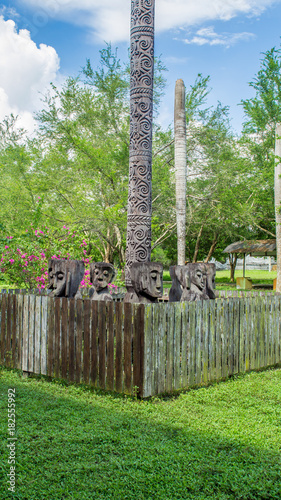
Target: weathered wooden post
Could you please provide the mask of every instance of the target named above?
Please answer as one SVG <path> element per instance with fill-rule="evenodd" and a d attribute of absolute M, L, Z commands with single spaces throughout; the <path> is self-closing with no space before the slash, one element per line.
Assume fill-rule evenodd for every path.
<path fill-rule="evenodd" d="M 152 155 L 152 129 L 153 107 L 153 81 L 154 59 L 154 12 L 155 0 L 131 0 L 131 68 L 130 91 L 130 154 L 128 208 L 127 223 L 127 239 L 125 277 L 127 291 L 125 301 L 132 299 L 133 291 L 130 270 L 132 264 L 136 262 L 149 262 L 151 254 L 151 214 L 152 210 L 151 177 Z"/>
<path fill-rule="evenodd" d="M 177 79 L 175 87 L 174 125 L 175 145 L 175 166 L 176 188 L 176 209 L 177 231 L 177 259 L 178 265 L 183 266 L 185 265 L 185 249 L 186 217 L 186 187 L 187 165 L 186 125 L 185 100 L 185 87 L 182 79 Z"/>
<path fill-rule="evenodd" d="M 281 159 L 281 123 L 277 123 L 276 126 L 275 149 L 275 158 L 276 156 L 275 165 L 275 182 L 274 186 L 275 198 L 275 207 L 276 229 L 276 241 L 277 263 L 277 274 L 276 291 L 281 293 Z"/>

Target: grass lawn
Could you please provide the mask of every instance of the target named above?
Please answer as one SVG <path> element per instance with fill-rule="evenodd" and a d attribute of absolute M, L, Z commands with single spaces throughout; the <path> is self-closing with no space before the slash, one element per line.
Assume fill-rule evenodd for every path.
<path fill-rule="evenodd" d="M 132 398 L 99 393 L 83 387 L 62 385 L 58 383 L 35 378 L 23 379 L 18 372 L 0 369 L 1 407 L 1 452 L 3 476 L 0 499 L 35 500 L 60 500 L 64 499 L 91 500 L 126 500 L 171 500 L 184 499 L 217 500 L 238 499 L 250 500 L 281 499 L 281 369 L 248 374 L 226 382 L 186 393 L 176 397 L 139 401 Z M 6 483 L 8 453 L 7 448 L 7 388 L 16 388 L 16 424 L 17 434 L 16 457 L 16 470 L 17 482 L 16 493 L 9 496 Z"/>

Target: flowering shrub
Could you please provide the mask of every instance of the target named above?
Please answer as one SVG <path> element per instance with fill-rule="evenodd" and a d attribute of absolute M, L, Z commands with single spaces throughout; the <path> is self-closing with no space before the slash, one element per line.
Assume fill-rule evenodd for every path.
<path fill-rule="evenodd" d="M 0 269 L 6 279 L 9 283 L 19 287 L 45 289 L 48 285 L 48 262 L 49 258 L 56 259 L 71 259 L 82 260 L 85 265 L 85 273 L 80 285 L 84 288 L 92 286 L 90 279 L 90 260 L 88 243 L 81 235 L 81 231 L 73 231 L 64 225 L 60 231 L 47 228 L 40 229 L 31 227 L 19 236 L 8 236 L 7 235 L 0 261 L 1 264 Z M 116 284 L 109 284 L 110 293 L 117 291 L 119 286 L 125 285 L 121 280 L 121 271 L 118 271 L 116 278 Z"/>
<path fill-rule="evenodd" d="M 26 230 L 24 234 L 20 236 L 7 236 L 3 252 L 0 259 L 1 265 L 1 271 L 9 282 L 17 286 L 24 286 L 28 288 L 35 288 L 44 289 L 48 283 L 48 258 L 61 259 L 61 258 L 83 260 L 85 264 L 85 275 L 81 283 L 83 287 L 91 286 L 89 269 L 90 259 L 87 255 L 88 244 L 79 231 L 71 231 L 68 227 L 64 226 L 60 231 L 55 231 L 47 228 L 39 229 L 31 228 Z"/>

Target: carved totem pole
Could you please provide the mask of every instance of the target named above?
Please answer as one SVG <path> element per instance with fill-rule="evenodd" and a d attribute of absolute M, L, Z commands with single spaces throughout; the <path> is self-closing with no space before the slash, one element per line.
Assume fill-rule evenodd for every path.
<path fill-rule="evenodd" d="M 126 256 L 125 279 L 127 290 L 125 301 L 133 301 L 134 292 L 130 272 L 132 264 L 138 262 L 145 263 L 150 261 L 151 251 L 151 219 L 152 205 L 151 182 L 152 148 L 153 89 L 154 51 L 154 10 L 155 0 L 131 0 L 131 71 L 130 94 L 130 151 L 129 184 L 127 226 L 127 241 Z"/>

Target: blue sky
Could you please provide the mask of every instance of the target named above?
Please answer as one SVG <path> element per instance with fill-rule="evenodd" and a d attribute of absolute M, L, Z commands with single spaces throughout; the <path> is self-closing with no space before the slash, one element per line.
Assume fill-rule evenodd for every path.
<path fill-rule="evenodd" d="M 156 32 L 155 47 L 156 55 L 161 55 L 164 63 L 168 69 L 166 94 L 162 103 L 158 120 L 164 126 L 172 125 L 174 84 L 178 78 L 182 78 L 187 88 L 194 83 L 197 74 L 210 75 L 212 91 L 209 98 L 209 105 L 215 105 L 218 100 L 230 107 L 230 115 L 234 131 L 240 132 L 244 114 L 238 102 L 253 95 L 253 91 L 248 85 L 259 69 L 261 54 L 272 47 L 280 48 L 281 24 L 281 0 L 156 0 Z M 0 119 L 10 112 L 20 115 L 22 125 L 32 130 L 34 122 L 31 114 L 41 106 L 40 98 L 52 81 L 58 85 L 62 84 L 65 77 L 77 75 L 87 58 L 90 58 L 93 66 L 98 62 L 99 50 L 105 46 L 104 42 L 111 42 L 113 46 L 118 46 L 120 59 L 127 60 L 129 36 L 130 0 L 15 0 L 0 2 Z"/>

